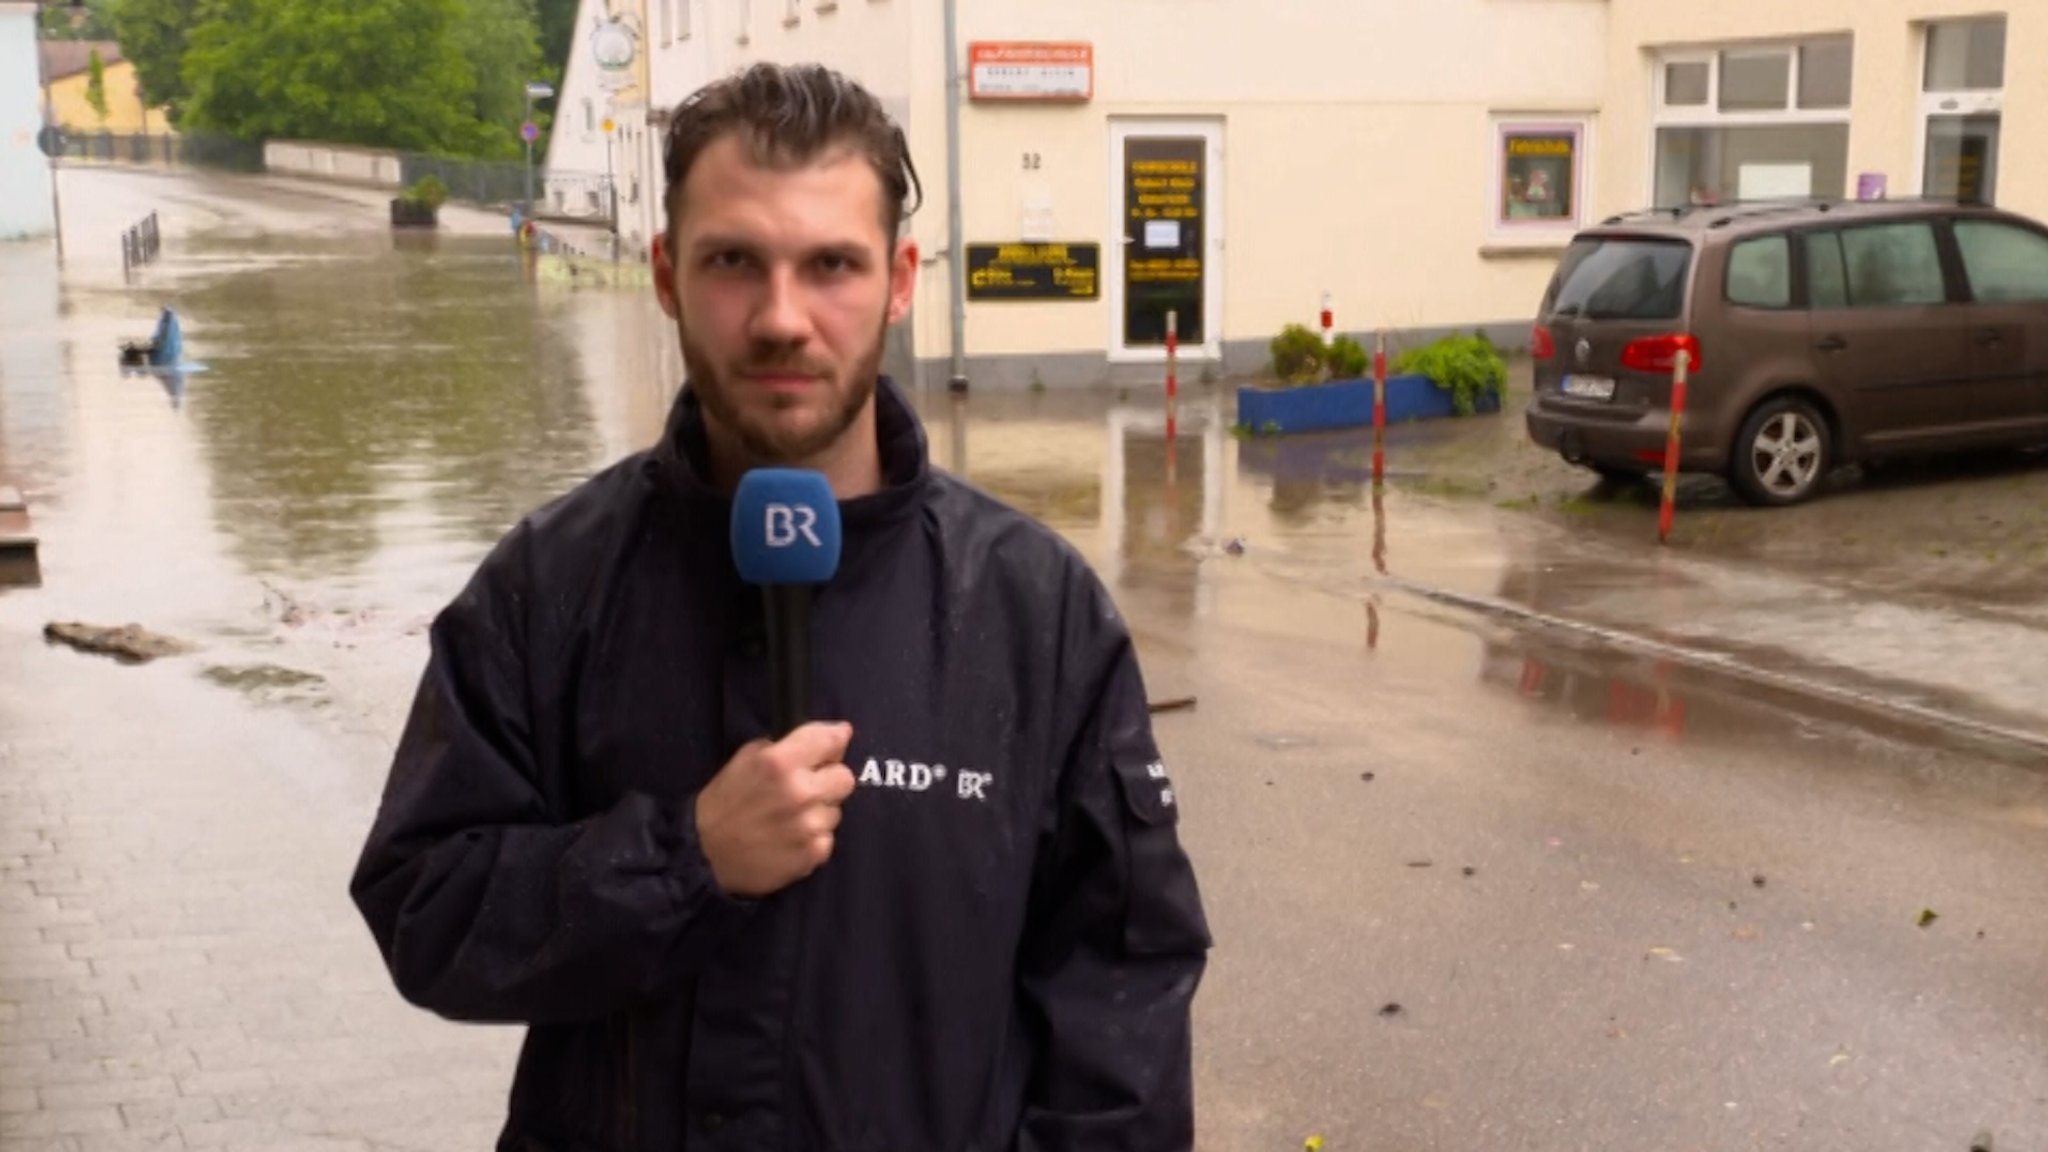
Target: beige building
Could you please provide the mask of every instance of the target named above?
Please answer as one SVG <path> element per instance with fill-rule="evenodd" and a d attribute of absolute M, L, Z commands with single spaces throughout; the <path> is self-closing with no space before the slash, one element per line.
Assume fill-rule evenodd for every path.
<path fill-rule="evenodd" d="M 125 59 L 118 43 L 111 41 L 44 41 L 39 42 L 41 65 L 57 123 L 72 134 L 163 135 L 170 132 L 164 108 L 144 105 L 134 64 Z M 103 67 L 103 88 L 107 112 L 103 118 L 89 100 L 90 62 L 93 52 L 99 53 Z"/>
<path fill-rule="evenodd" d="M 1233 373 L 1261 368 L 1269 339 L 1289 322 L 1315 326 L 1327 306 L 1340 333 L 1385 327 L 1407 336 L 1479 326 L 1519 344 L 1561 249 L 1575 229 L 1627 208 L 1788 196 L 1971 194 L 2048 218 L 2048 154 L 2005 146 L 2048 125 L 2048 69 L 2012 63 L 2048 58 L 2048 0 L 1306 0 L 1261 6 L 1220 0 L 958 0 L 964 359 L 975 386 L 1156 380 L 1171 313 L 1185 358 Z M 642 0 L 654 133 L 630 161 L 659 189 L 658 128 L 666 110 L 708 78 L 763 60 L 822 60 L 865 79 L 906 123 L 928 198 L 912 225 L 927 262 L 915 316 L 898 356 L 944 378 L 952 352 L 945 5 L 933 0 Z M 661 225 L 658 194 L 620 224 L 629 241 L 642 242 Z"/>

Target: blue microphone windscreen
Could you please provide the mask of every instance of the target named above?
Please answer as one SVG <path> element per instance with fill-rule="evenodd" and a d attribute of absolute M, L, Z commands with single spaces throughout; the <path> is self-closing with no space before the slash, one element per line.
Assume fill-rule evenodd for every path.
<path fill-rule="evenodd" d="M 825 476 L 814 471 L 790 469 L 756 469 L 743 475 L 734 500 L 731 527 L 732 548 L 742 580 L 753 585 L 817 585 L 829 582 L 839 566 L 842 538 L 839 506 Z"/>

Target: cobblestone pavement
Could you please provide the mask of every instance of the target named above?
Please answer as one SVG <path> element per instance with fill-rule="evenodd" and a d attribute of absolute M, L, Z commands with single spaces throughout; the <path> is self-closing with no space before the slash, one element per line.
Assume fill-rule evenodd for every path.
<path fill-rule="evenodd" d="M 12 1152 L 111 1152 L 128 1149 L 322 1150 L 489 1148 L 501 1112 L 517 1031 L 458 1027 L 411 1008 L 395 995 L 345 890 L 360 834 L 372 812 L 383 750 L 362 741 L 337 742 L 305 724 L 195 681 L 186 670 L 123 667 L 10 638 L 0 643 L 0 710 L 0 1146 Z"/>

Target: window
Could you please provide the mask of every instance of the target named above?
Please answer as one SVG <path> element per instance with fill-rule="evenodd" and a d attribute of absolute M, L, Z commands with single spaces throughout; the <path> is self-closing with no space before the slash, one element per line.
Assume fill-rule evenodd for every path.
<path fill-rule="evenodd" d="M 1653 136 L 1655 155 L 1651 197 L 1656 206 L 1712 205 L 1744 200 L 1843 196 L 1848 186 L 1849 112 L 1853 89 L 1854 41 L 1848 36 L 1828 36 L 1770 45 L 1692 51 L 1663 58 Z"/>
<path fill-rule="evenodd" d="M 1935 23 L 1927 26 L 1925 68 L 1920 106 L 1922 125 L 1922 194 L 1985 204 L 1994 203 L 2001 146 L 2006 34 L 2004 17 Z"/>
<path fill-rule="evenodd" d="M 1957 221 L 1954 230 L 1975 299 L 1987 302 L 2025 302 L 2048 301 L 2048 237 L 2029 229 L 1986 221 Z"/>
<path fill-rule="evenodd" d="M 1726 277 L 1726 296 L 1730 303 L 1748 307 L 1781 309 L 1791 306 L 1791 259 L 1789 238 L 1781 235 L 1748 240 L 1738 243 L 1731 249 Z"/>
<path fill-rule="evenodd" d="M 1849 299 L 1853 307 L 1889 307 L 1943 304 L 1948 295 L 1933 226 L 1923 223 L 1871 225 L 1842 231 L 1841 236 Z"/>
<path fill-rule="evenodd" d="M 1682 308 L 1686 275 L 1691 265 L 1692 247 L 1684 242 L 1596 238 L 1575 240 L 1561 260 L 1542 310 L 1548 313 L 1591 319 L 1675 320 Z"/>
<path fill-rule="evenodd" d="M 1670 127 L 1658 129 L 1654 203 L 1660 206 L 1711 205 L 1742 201 L 1841 195 L 1848 182 L 1849 125 L 1845 122 L 1717 127 Z"/>
<path fill-rule="evenodd" d="M 1803 109 L 1847 109 L 1850 105 L 1853 86 L 1853 46 L 1850 40 L 1842 38 L 1804 44 L 1799 51 L 1799 107 Z"/>
<path fill-rule="evenodd" d="M 1837 232 L 1809 233 L 1804 240 L 1808 286 L 1809 307 L 1816 310 L 1846 309 L 1849 301 L 1841 238 Z"/>
<path fill-rule="evenodd" d="M 1547 243 L 1563 242 L 1583 224 L 1586 122 L 1536 122 L 1503 119 L 1495 122 L 1494 188 L 1491 227 L 1495 237 L 1509 240 L 1525 238 Z"/>
<path fill-rule="evenodd" d="M 1670 107 L 1704 107 L 1709 104 L 1711 82 L 1710 65 L 1704 61 L 1677 61 L 1665 65 L 1663 102 Z"/>
<path fill-rule="evenodd" d="M 1780 51 L 1765 53 L 1724 53 L 1721 60 L 1719 108 L 1724 112 L 1783 110 L 1788 106 L 1791 89 L 1791 54 Z"/>
<path fill-rule="evenodd" d="M 2004 88 L 2006 33 L 2005 17 L 1935 23 L 1929 26 L 1923 88 L 1927 92 L 1993 91 Z"/>

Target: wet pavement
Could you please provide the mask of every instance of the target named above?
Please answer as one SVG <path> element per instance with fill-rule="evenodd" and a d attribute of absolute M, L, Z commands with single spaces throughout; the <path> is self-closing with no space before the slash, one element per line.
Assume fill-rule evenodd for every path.
<path fill-rule="evenodd" d="M 1220 942 L 1198 1022 L 1204 1149 L 1377 1148 L 1963 1149 L 1986 1128 L 2003 1148 L 2048 1147 L 2048 793 L 2043 580 L 2028 562 L 2048 541 L 2048 468 L 2025 460 L 1843 481 L 1812 507 L 1756 514 L 1708 482 L 1688 482 L 1677 547 L 1654 547 L 1654 509 L 1529 449 L 1510 416 L 1394 430 L 1389 485 L 1374 492 L 1366 436 L 1238 440 L 1224 389 L 1191 389 L 1170 443 L 1156 394 L 949 395 L 920 390 L 935 458 L 1057 527 L 1098 564 L 1138 630 L 1155 696 L 1200 700 L 1159 720 Z M 442 236 L 393 238 L 374 194 L 237 178 L 70 171 L 64 268 L 39 246 L 0 247 L 0 480 L 25 491 L 43 544 L 40 586 L 0 591 L 0 1148 L 479 1148 L 496 1125 L 516 1033 L 445 1025 L 400 1003 L 346 900 L 345 882 L 423 653 L 423 626 L 512 519 L 656 434 L 679 367 L 651 300 L 535 275 L 492 218 L 451 210 Z M 135 669 L 42 644 L 46 621 L 146 624 L 199 650 Z M 165 303 L 182 315 L 192 373 L 123 376 L 112 350 L 148 332 Z M 116 236 L 149 210 L 162 213 L 164 261 L 124 279 Z"/>

